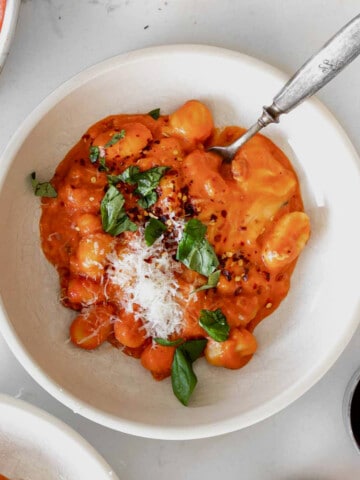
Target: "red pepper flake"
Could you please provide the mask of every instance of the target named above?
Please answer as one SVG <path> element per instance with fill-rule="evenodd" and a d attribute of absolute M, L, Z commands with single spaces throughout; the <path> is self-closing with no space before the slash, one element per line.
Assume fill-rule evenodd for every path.
<path fill-rule="evenodd" d="M 262 273 L 265 278 L 265 279 L 268 283 L 270 280 L 270 273 L 266 271 L 263 271 Z"/>
<path fill-rule="evenodd" d="M 239 296 L 242 292 L 242 287 L 237 287 L 239 288 L 236 288 L 234 292 L 234 296 Z"/>
<path fill-rule="evenodd" d="M 228 280 L 226 281 L 231 281 L 232 277 L 232 273 L 228 270 L 227 269 L 223 269 L 222 272 L 222 273 L 225 277 Z"/>

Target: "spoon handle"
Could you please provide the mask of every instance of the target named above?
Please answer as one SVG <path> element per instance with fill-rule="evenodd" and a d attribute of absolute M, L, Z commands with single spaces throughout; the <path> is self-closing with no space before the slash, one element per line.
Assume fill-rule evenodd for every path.
<path fill-rule="evenodd" d="M 209 150 L 221 155 L 226 162 L 231 162 L 238 149 L 264 127 L 274 122 L 278 123 L 280 115 L 288 112 L 294 108 L 304 100 L 314 94 L 327 83 L 360 54 L 360 14 L 354 18 L 337 33 L 313 56 L 297 71 L 274 98 L 271 106 L 263 107 L 262 114 L 255 124 L 250 127 L 246 132 L 231 144 L 225 147 L 217 146 L 210 147 Z"/>
<path fill-rule="evenodd" d="M 304 100 L 314 94 L 325 85 L 360 54 L 360 15 L 358 15 L 347 24 L 338 32 L 314 55 L 300 68 L 273 99 L 273 104 L 269 107 L 265 107 L 266 112 L 272 119 L 268 119 L 265 123 L 277 122 L 280 115 L 288 112 L 294 108 Z"/>

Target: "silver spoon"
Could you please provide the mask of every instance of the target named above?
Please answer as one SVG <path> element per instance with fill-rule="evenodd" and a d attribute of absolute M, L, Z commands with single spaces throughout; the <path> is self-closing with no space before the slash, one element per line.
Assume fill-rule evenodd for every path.
<path fill-rule="evenodd" d="M 267 107 L 263 107 L 263 113 L 256 123 L 249 128 L 242 136 L 228 146 L 212 146 L 208 150 L 221 155 L 226 162 L 231 162 L 237 151 L 242 146 L 258 132 L 266 126 L 272 123 L 278 123 L 280 115 L 287 113 L 293 109 L 304 100 L 314 94 L 337 75 L 340 71 L 357 57 L 360 52 L 360 15 L 358 15 L 347 24 L 337 33 L 313 56 L 301 67 L 274 98 L 271 106 Z"/>

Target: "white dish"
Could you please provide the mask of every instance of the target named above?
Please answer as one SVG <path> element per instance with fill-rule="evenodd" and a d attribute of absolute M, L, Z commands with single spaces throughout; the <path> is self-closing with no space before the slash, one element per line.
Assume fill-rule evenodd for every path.
<path fill-rule="evenodd" d="M 21 0 L 7 0 L 6 5 L 4 18 L 2 27 L 0 33 L 0 73 L 2 69 L 8 54 L 10 50 L 11 43 L 14 35 L 17 22 L 19 9 Z"/>
<path fill-rule="evenodd" d="M 45 412 L 27 403 L 4 395 L 0 395 L 0 473 L 12 479 L 35 480 L 117 480 L 117 476 L 99 454 L 77 433 L 64 423 Z"/>
<path fill-rule="evenodd" d="M 200 359 L 195 366 L 199 382 L 188 408 L 183 407 L 173 396 L 169 379 L 157 383 L 134 359 L 127 357 L 108 345 L 89 353 L 75 348 L 66 341 L 72 313 L 59 305 L 57 275 L 41 254 L 38 229 L 40 208 L 38 199 L 33 197 L 27 179 L 30 172 L 36 170 L 40 179 L 50 178 L 57 164 L 92 123 L 112 113 L 129 112 L 145 112 L 160 106 L 163 112 L 170 112 L 190 97 L 205 101 L 214 113 L 216 125 L 235 124 L 247 126 L 258 117 L 262 105 L 268 105 L 287 77 L 271 66 L 242 54 L 212 47 L 179 45 L 146 49 L 110 59 L 83 72 L 56 90 L 25 121 L 11 141 L 1 159 L 0 223 L 4 226 L 0 240 L 2 314 L 0 318 L 1 330 L 14 353 L 27 370 L 47 391 L 76 412 L 111 428 L 140 436 L 167 439 L 189 439 L 218 435 L 245 427 L 272 415 L 295 400 L 319 380 L 332 365 L 346 346 L 357 326 L 359 318 L 357 273 L 360 267 L 360 225 L 348 211 L 360 203 L 360 180 L 357 155 L 342 129 L 331 114 L 317 100 L 307 101 L 284 119 L 279 126 L 271 126 L 264 132 L 289 155 L 299 175 L 306 209 L 312 221 L 312 237 L 295 270 L 289 295 L 277 311 L 255 330 L 260 348 L 250 363 L 239 371 L 216 369 Z"/>

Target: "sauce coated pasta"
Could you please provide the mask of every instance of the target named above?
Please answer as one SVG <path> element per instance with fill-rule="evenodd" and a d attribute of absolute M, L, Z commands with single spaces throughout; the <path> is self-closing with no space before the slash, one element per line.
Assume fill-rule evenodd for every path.
<path fill-rule="evenodd" d="M 143 367 L 159 380 L 171 375 L 174 394 L 186 406 L 197 382 L 192 363 L 202 355 L 213 366 L 235 369 L 243 367 L 255 353 L 257 346 L 254 330 L 259 322 L 274 311 L 288 293 L 291 273 L 310 235 L 309 218 L 304 212 L 297 176 L 285 154 L 265 136 L 257 135 L 241 148 L 231 164 L 222 163 L 221 157 L 206 151 L 210 144 L 226 145 L 244 132 L 238 127 L 214 128 L 212 114 L 203 103 L 192 99 L 170 115 L 160 115 L 159 109 L 143 115 L 116 115 L 108 117 L 91 126 L 57 168 L 51 182 L 40 184 L 32 174 L 34 192 L 43 197 L 40 227 L 43 252 L 59 273 L 63 305 L 78 312 L 70 327 L 70 337 L 73 344 L 87 350 L 96 349 L 107 340 L 126 354 L 140 359 Z"/>

